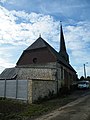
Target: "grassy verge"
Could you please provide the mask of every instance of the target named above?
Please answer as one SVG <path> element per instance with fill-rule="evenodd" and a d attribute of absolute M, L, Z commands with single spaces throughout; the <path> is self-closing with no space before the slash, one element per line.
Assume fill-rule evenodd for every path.
<path fill-rule="evenodd" d="M 0 120 L 25 120 L 27 118 L 34 118 L 47 113 L 52 111 L 53 110 L 54 110 L 60 107 L 61 106 L 62 106 L 74 100 L 76 98 L 68 97 L 70 96 L 65 96 L 61 98 L 57 98 L 52 100 L 45 101 L 41 103 L 37 104 L 28 104 L 14 101 L 6 99 L 5 100 L 1 99 L 0 102 Z"/>

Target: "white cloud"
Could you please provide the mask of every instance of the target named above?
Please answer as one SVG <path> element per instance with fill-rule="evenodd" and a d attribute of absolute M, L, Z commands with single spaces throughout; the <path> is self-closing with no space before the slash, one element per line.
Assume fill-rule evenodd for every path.
<path fill-rule="evenodd" d="M 3 7 L 1 5 L 0 8 L 0 46 L 1 44 L 0 53 L 0 72 L 2 68 L 14 66 L 15 64 L 14 58 L 16 60 L 15 56 L 17 57 L 14 52 L 16 52 L 15 49 L 18 50 L 19 47 L 16 46 L 20 46 L 21 47 L 22 45 L 26 46 L 26 45 L 28 46 L 39 36 L 40 32 L 42 36 L 46 39 L 48 39 L 52 38 L 53 41 L 56 35 L 57 37 L 57 31 L 58 23 L 54 21 L 52 17 L 48 15 L 39 14 L 33 13 L 29 14 L 24 12 L 25 11 L 9 11 Z M 10 45 L 15 47 L 6 47 Z M 55 29 L 56 31 L 56 32 L 54 31 Z M 20 50 L 19 53 L 21 52 Z M 23 52 L 23 49 L 22 50 Z"/>
<path fill-rule="evenodd" d="M 3 3 L 7 1 L 8 0 L 0 0 L 1 3 Z"/>
<path fill-rule="evenodd" d="M 3 68 L 8 68 L 16 65 L 12 63 L 11 63 L 8 61 L 4 59 L 0 58 L 0 64 L 1 66 L 0 67 Z M 3 65 L 3 66 L 2 67 L 2 65 Z"/>
<path fill-rule="evenodd" d="M 73 52 L 74 51 L 82 51 L 80 52 L 84 51 L 82 52 L 88 52 L 86 51 L 87 49 L 85 48 L 90 48 L 86 45 L 90 45 L 87 43 L 90 42 L 90 38 L 89 40 L 90 36 L 90 29 L 89 31 L 90 26 L 90 22 L 82 22 L 82 24 L 79 24 L 78 22 L 77 26 L 68 26 L 65 28 L 66 30 L 65 34 L 66 32 L 65 37 L 66 41 L 68 49 L 69 49 Z"/>
<path fill-rule="evenodd" d="M 65 37 L 68 50 L 69 51 L 71 51 L 70 57 L 71 59 L 71 63 L 75 66 L 77 73 L 78 71 L 79 76 L 84 74 L 82 73 L 84 72 L 80 72 L 83 71 L 83 67 L 80 67 L 84 65 L 83 64 L 90 61 L 90 53 L 89 55 L 90 47 L 90 28 L 89 30 L 90 26 L 90 22 L 86 21 L 84 21 L 82 22 L 77 23 L 77 25 L 75 26 L 66 26 L 65 29 Z M 88 64 L 88 68 L 90 68 L 90 64 Z M 88 70 L 90 69 L 87 70 L 89 74 L 89 72 Z"/>
<path fill-rule="evenodd" d="M 0 72 L 1 72 L 6 68 L 12 67 L 15 66 L 15 63 L 11 62 L 13 61 L 9 59 L 11 59 L 11 54 L 9 53 L 5 50 L 2 50 L 0 47 Z"/>
<path fill-rule="evenodd" d="M 28 44 L 28 42 L 31 42 L 32 43 L 37 37 L 40 33 L 45 37 L 49 35 L 49 38 L 55 38 L 53 37 L 57 35 L 57 30 L 55 33 L 54 31 L 58 26 L 56 25 L 59 25 L 55 22 L 54 21 L 52 17 L 48 15 L 39 14 L 33 13 L 29 14 L 24 12 L 25 11 L 9 11 L 2 7 L 0 7 L 0 14 L 1 18 L 0 19 L 0 23 L 3 23 L 0 26 L 0 32 L 1 30 L 0 35 L 0 43 L 6 43 L 15 44 L 13 45 L 18 44 L 16 45 L 21 44 Z M 16 22 L 20 21 L 19 22 L 19 23 Z M 31 40 L 33 41 L 30 41 Z"/>
<path fill-rule="evenodd" d="M 3 7 L 0 6 L 0 44 L 1 46 L 5 44 L 9 44 L 14 46 L 14 48 L 5 47 L 0 48 L 0 72 L 2 68 L 14 66 L 17 59 L 17 55 L 15 55 L 17 53 L 13 52 L 18 48 L 19 51 L 18 56 L 19 58 L 19 52 L 20 54 L 23 50 L 22 45 L 24 46 L 28 46 L 35 40 L 36 40 L 40 33 L 41 33 L 42 37 L 50 43 L 55 49 L 59 50 L 59 21 L 55 21 L 50 15 L 39 14 L 35 13 L 34 12 L 29 14 L 24 11 L 14 11 L 16 10 L 10 11 L 8 10 Z M 81 74 L 83 62 L 84 63 L 88 61 L 89 63 L 90 59 L 90 56 L 88 51 L 90 50 L 90 46 L 88 46 L 90 42 L 90 22 L 86 21 L 77 23 L 76 26 L 72 26 L 68 25 L 63 27 L 64 29 L 65 38 L 66 44 L 68 51 L 70 51 L 70 60 L 73 66 L 75 66 L 76 69 L 80 76 Z M 18 46 L 20 46 L 22 50 L 21 49 L 20 51 Z M 56 46 L 57 43 L 57 48 Z M 88 66 L 90 67 L 89 64 Z M 14 58 L 14 54 L 15 56 Z M 12 60 L 13 59 L 15 60 Z"/>
<path fill-rule="evenodd" d="M 0 72 L 1 72 L 6 68 L 14 67 L 15 66 L 18 59 L 22 52 L 22 49 L 25 49 L 21 46 L 16 47 L 18 46 L 9 45 L 3 44 L 1 45 L 0 46 Z M 19 47 L 20 47 L 20 48 L 19 49 Z"/>
<path fill-rule="evenodd" d="M 15 1 L 13 0 L 0 0 L 1 3 L 5 3 L 14 4 L 16 0 Z"/>

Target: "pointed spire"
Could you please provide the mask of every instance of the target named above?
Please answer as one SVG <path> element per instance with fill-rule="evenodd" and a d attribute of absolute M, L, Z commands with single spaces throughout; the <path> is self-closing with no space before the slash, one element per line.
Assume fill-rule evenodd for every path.
<path fill-rule="evenodd" d="M 60 49 L 59 53 L 62 58 L 68 63 L 69 63 L 69 57 L 66 50 L 65 42 L 63 32 L 61 21 L 60 22 Z"/>
<path fill-rule="evenodd" d="M 60 51 L 58 52 L 66 52 L 66 49 L 65 42 L 63 33 L 62 24 L 60 20 Z"/>

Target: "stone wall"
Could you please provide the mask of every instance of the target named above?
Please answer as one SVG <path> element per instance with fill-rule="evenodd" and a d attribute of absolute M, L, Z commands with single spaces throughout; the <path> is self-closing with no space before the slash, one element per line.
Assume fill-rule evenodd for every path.
<path fill-rule="evenodd" d="M 33 90 L 32 95 L 32 100 L 33 102 L 46 97 L 46 98 L 49 97 L 54 96 L 52 95 L 57 94 L 57 84 L 55 80 L 50 81 L 52 80 L 32 80 L 32 92 Z"/>
<path fill-rule="evenodd" d="M 32 79 L 30 80 L 34 79 L 49 80 L 55 80 L 56 78 L 55 77 L 56 71 L 55 67 L 55 63 L 51 64 L 47 64 L 41 65 L 33 65 L 17 67 L 18 72 L 17 79 L 30 79 L 28 80 Z"/>
<path fill-rule="evenodd" d="M 60 89 L 62 86 L 66 84 L 67 87 L 69 88 L 72 83 L 72 80 L 73 78 L 66 77 L 65 71 L 66 69 L 67 73 L 71 73 L 72 75 L 72 77 L 75 73 L 66 67 L 54 62 L 55 63 L 39 64 L 34 64 L 26 66 L 20 66 L 16 67 L 18 72 L 17 77 L 17 79 L 27 79 L 28 81 L 28 102 L 31 103 L 38 100 L 38 99 L 47 97 L 51 94 L 57 94 L 57 93 Z M 61 68 L 63 68 L 63 76 L 61 79 Z"/>
<path fill-rule="evenodd" d="M 56 72 L 56 63 L 48 63 L 46 64 L 33 64 L 26 66 L 20 66 L 16 67 L 18 72 L 17 77 L 17 79 L 27 79 L 28 81 L 28 102 L 31 103 L 38 100 L 39 98 L 43 98 L 47 96 L 49 96 L 49 94 L 53 94 L 51 93 L 56 94 L 57 92 L 57 87 Z"/>
<path fill-rule="evenodd" d="M 76 73 L 69 69 L 69 68 L 58 63 L 56 64 L 57 68 L 56 66 L 57 70 L 57 75 L 58 85 L 59 87 L 57 88 L 62 88 L 60 87 L 65 86 L 69 88 L 70 90 L 70 86 L 76 81 Z M 61 67 L 63 69 L 61 73 Z M 63 76 L 62 74 L 63 72 Z M 61 78 L 61 76 L 62 76 L 62 77 Z"/>

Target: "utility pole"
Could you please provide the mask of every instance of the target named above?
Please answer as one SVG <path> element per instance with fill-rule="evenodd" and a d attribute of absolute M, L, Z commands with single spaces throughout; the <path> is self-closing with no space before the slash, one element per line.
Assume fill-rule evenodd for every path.
<path fill-rule="evenodd" d="M 86 72 L 85 63 L 84 66 L 84 76 L 86 79 Z"/>
<path fill-rule="evenodd" d="M 84 76 L 86 80 L 86 65 L 87 64 L 89 63 L 87 61 L 85 65 L 84 63 L 83 66 L 84 64 Z"/>

